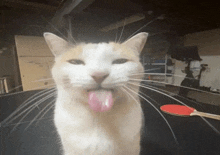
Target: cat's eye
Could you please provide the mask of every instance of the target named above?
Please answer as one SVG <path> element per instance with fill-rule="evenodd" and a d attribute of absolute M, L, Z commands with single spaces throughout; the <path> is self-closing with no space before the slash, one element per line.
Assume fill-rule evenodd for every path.
<path fill-rule="evenodd" d="M 85 64 L 82 60 L 76 59 L 71 59 L 67 61 L 70 63 L 76 65 L 85 65 Z"/>
<path fill-rule="evenodd" d="M 112 62 L 112 64 L 122 64 L 127 62 L 129 60 L 127 59 L 121 58 L 123 59 L 117 59 Z"/>

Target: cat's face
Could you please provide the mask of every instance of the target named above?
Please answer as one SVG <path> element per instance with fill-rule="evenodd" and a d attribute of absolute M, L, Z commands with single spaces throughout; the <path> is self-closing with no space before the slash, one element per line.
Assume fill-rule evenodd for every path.
<path fill-rule="evenodd" d="M 57 85 L 64 88 L 69 89 L 88 92 L 91 90 L 104 89 L 113 91 L 117 90 L 124 85 L 126 85 L 130 78 L 139 78 L 140 80 L 142 74 L 135 76 L 133 75 L 144 72 L 142 65 L 139 61 L 139 54 L 143 47 L 147 38 L 147 34 L 145 33 L 135 38 L 134 37 L 130 39 L 126 42 L 121 44 L 117 43 L 110 43 L 88 44 L 81 44 L 74 46 L 69 44 L 60 38 L 52 34 L 45 34 L 45 38 L 50 48 L 56 57 L 54 66 L 52 71 L 53 77 Z"/>
<path fill-rule="evenodd" d="M 77 87 L 80 85 L 83 89 L 87 90 L 100 88 L 109 89 L 113 89 L 119 87 L 127 82 L 132 74 L 143 72 L 143 68 L 139 61 L 138 57 L 130 50 L 123 47 L 118 44 L 110 43 L 111 44 L 104 43 L 99 44 L 90 44 L 80 45 L 75 48 L 70 48 L 69 51 L 63 54 L 57 58 L 53 70 L 53 74 L 54 78 L 58 79 L 60 84 L 68 86 Z M 101 83 L 95 81 L 94 76 L 98 75 L 101 74 L 106 75 L 106 77 Z M 79 50 L 76 53 L 75 50 Z"/>

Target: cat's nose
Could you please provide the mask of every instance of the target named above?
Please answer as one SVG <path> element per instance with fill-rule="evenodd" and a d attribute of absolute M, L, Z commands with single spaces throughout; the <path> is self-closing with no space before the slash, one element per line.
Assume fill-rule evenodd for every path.
<path fill-rule="evenodd" d="M 109 75 L 108 73 L 97 72 L 91 75 L 91 76 L 94 80 L 95 82 L 99 84 L 103 82 Z"/>

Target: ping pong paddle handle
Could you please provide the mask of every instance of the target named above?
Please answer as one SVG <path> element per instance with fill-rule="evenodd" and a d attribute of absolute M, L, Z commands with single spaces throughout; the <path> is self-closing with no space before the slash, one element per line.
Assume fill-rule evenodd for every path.
<path fill-rule="evenodd" d="M 196 116 L 194 115 L 205 117 L 214 119 L 219 120 L 220 120 L 220 115 L 213 114 L 202 112 L 200 112 L 196 110 L 195 110 L 189 115 L 192 116 Z"/>

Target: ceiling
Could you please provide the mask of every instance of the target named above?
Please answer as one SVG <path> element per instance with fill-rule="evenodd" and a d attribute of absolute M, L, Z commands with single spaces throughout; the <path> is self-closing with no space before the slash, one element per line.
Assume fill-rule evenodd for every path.
<path fill-rule="evenodd" d="M 220 2 L 211 1 L 179 0 L 180 1 L 167 0 L 89 0 L 3 0 L 0 3 L 0 42 L 1 40 L 0 48 L 6 45 L 14 42 L 14 35 L 31 35 L 42 36 L 43 32 L 48 31 L 67 36 L 67 31 L 71 29 L 73 36 L 76 40 L 90 41 L 109 40 L 124 40 L 139 30 L 149 32 L 152 42 L 159 39 L 163 40 L 173 36 L 182 36 L 189 33 L 197 32 L 206 30 L 215 29 L 220 27 L 220 20 L 218 16 L 220 13 Z"/>

